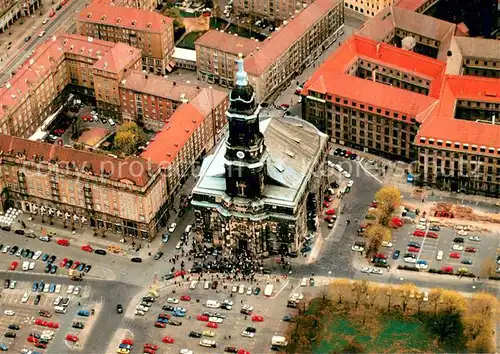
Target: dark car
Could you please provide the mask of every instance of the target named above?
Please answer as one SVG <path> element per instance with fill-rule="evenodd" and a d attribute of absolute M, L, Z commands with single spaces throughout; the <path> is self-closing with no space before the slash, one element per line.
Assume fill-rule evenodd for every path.
<path fill-rule="evenodd" d="M 45 254 L 42 255 L 41 260 L 45 262 L 46 261 L 49 259 L 49 255 L 45 253 Z"/>
<path fill-rule="evenodd" d="M 56 274 L 58 268 L 56 264 L 55 266 L 54 263 L 51 267 L 50 273 L 52 274 Z"/>
<path fill-rule="evenodd" d="M 218 281 L 214 281 L 211 285 L 212 290 L 213 290 L 217 289 L 218 283 Z"/>
<path fill-rule="evenodd" d="M 225 352 L 230 353 L 238 353 L 238 349 L 235 347 L 226 347 L 224 350 Z"/>
<path fill-rule="evenodd" d="M 465 259 L 461 261 L 462 264 L 471 265 L 472 265 L 472 260 L 469 260 Z"/>
<path fill-rule="evenodd" d="M 25 235 L 25 231 L 21 229 L 17 229 L 19 230 L 15 230 L 15 233 L 19 235 Z"/>
<path fill-rule="evenodd" d="M 16 333 L 14 332 L 6 332 L 4 336 L 8 338 L 16 338 Z"/>
<path fill-rule="evenodd" d="M 1 229 L 5 231 L 11 231 L 11 227 L 6 225 L 4 226 L 2 226 Z"/>
<path fill-rule="evenodd" d="M 349 158 L 352 160 L 356 160 L 358 156 L 356 153 L 352 153 Z"/>
<path fill-rule="evenodd" d="M 25 236 L 28 238 L 35 238 L 38 236 L 32 232 L 27 232 Z"/>
<path fill-rule="evenodd" d="M 36 295 L 34 302 L 34 305 L 38 305 L 41 299 L 41 295 Z"/>
<path fill-rule="evenodd" d="M 24 38 L 24 41 L 27 42 L 31 39 L 31 36 L 28 36 Z"/>
<path fill-rule="evenodd" d="M 97 249 L 93 252 L 96 254 L 101 255 L 106 255 L 106 251 L 102 249 Z"/>
<path fill-rule="evenodd" d="M 49 273 L 50 272 L 52 267 L 51 268 L 51 264 L 47 264 L 45 268 L 45 273 Z"/>
<path fill-rule="evenodd" d="M 254 295 L 259 295 L 260 291 L 261 291 L 260 287 L 256 287 L 254 291 Z"/>
<path fill-rule="evenodd" d="M 19 330 L 20 328 L 20 326 L 16 324 L 10 324 L 8 327 L 8 329 L 15 330 Z"/>
<path fill-rule="evenodd" d="M 165 274 L 162 278 L 165 280 L 169 280 L 174 278 L 175 276 L 174 274 L 170 272 L 170 273 Z"/>
<path fill-rule="evenodd" d="M 69 261 L 65 264 L 65 268 L 67 269 L 70 269 L 73 264 L 73 260 L 68 260 Z"/>
<path fill-rule="evenodd" d="M 22 253 L 21 252 L 21 257 L 23 258 L 27 258 L 28 255 L 30 251 L 29 249 L 24 249 Z"/>
<path fill-rule="evenodd" d="M 18 246 L 14 246 L 10 249 L 9 254 L 12 255 L 13 255 L 18 251 L 19 247 Z"/>
<path fill-rule="evenodd" d="M 139 257 L 133 257 L 131 260 L 132 262 L 137 263 L 142 263 L 142 259 Z"/>
<path fill-rule="evenodd" d="M 72 327 L 78 329 L 83 329 L 84 327 L 84 323 L 82 322 L 73 322 Z"/>
<path fill-rule="evenodd" d="M 271 350 L 276 351 L 280 351 L 282 350 L 280 346 L 276 345 L 272 345 L 271 348 Z"/>
<path fill-rule="evenodd" d="M 453 242 L 458 243 L 464 243 L 464 238 L 460 237 L 455 237 L 453 240 Z"/>
<path fill-rule="evenodd" d="M 311 247 L 310 246 L 306 246 L 304 247 L 300 250 L 301 254 L 302 252 L 303 254 L 311 251 Z"/>
<path fill-rule="evenodd" d="M 155 260 L 159 260 L 163 255 L 164 253 L 162 251 L 158 251 L 155 255 L 154 258 Z"/>
<path fill-rule="evenodd" d="M 48 260 L 49 263 L 54 263 L 56 259 L 56 256 L 54 255 L 52 255 Z"/>
<path fill-rule="evenodd" d="M 167 311 L 174 311 L 174 307 L 171 305 L 165 304 L 167 305 L 163 305 L 162 308 L 162 310 Z"/>
<path fill-rule="evenodd" d="M 202 336 L 202 334 L 198 332 L 192 331 L 189 333 L 189 337 L 197 338 L 201 338 Z"/>
<path fill-rule="evenodd" d="M 76 269 L 78 271 L 82 272 L 84 269 L 86 265 L 85 263 L 81 263 Z"/>
<path fill-rule="evenodd" d="M 341 151 L 340 147 L 339 149 L 338 147 L 336 150 L 335 148 L 334 155 L 339 155 Z"/>
<path fill-rule="evenodd" d="M 32 259 L 34 255 L 34 251 L 29 250 L 27 257 L 28 259 Z"/>
<path fill-rule="evenodd" d="M 400 255 L 400 251 L 399 250 L 395 250 L 392 257 L 395 261 L 396 260 L 398 259 Z"/>
<path fill-rule="evenodd" d="M 55 7 L 56 11 L 59 11 L 62 7 L 61 3 L 60 5 L 59 3 L 56 8 Z"/>
<path fill-rule="evenodd" d="M 122 304 L 117 304 L 116 307 L 116 312 L 119 314 L 123 313 L 123 308 Z"/>
<path fill-rule="evenodd" d="M 91 270 L 92 266 L 90 265 L 86 265 L 83 271 L 86 273 L 87 273 Z"/>
<path fill-rule="evenodd" d="M 298 257 L 298 253 L 295 251 L 290 251 L 292 252 L 288 252 L 288 256 L 292 258 L 296 258 Z"/>
<path fill-rule="evenodd" d="M 7 289 L 9 288 L 11 280 L 10 282 L 10 279 L 5 279 L 4 284 L 4 288 Z"/>
<path fill-rule="evenodd" d="M 283 317 L 283 321 L 288 322 L 294 322 L 294 320 L 292 316 L 291 315 L 287 315 Z"/>
<path fill-rule="evenodd" d="M 440 231 L 440 227 L 436 225 L 433 225 L 429 227 L 429 230 L 432 231 Z"/>
<path fill-rule="evenodd" d="M 182 322 L 181 321 L 171 320 L 167 323 L 170 325 L 175 326 L 181 326 L 182 324 Z"/>

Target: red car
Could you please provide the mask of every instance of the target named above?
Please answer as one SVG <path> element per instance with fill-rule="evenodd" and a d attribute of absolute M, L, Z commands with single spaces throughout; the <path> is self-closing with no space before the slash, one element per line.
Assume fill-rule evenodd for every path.
<path fill-rule="evenodd" d="M 88 252 L 93 252 L 93 248 L 89 245 L 83 245 L 81 248 L 81 250 Z"/>
<path fill-rule="evenodd" d="M 36 337 L 30 335 L 30 336 L 27 337 L 27 341 L 31 343 L 35 343 L 39 341 L 38 340 Z"/>
<path fill-rule="evenodd" d="M 59 323 L 55 322 L 48 322 L 47 325 L 47 327 L 55 329 L 59 328 Z"/>
<path fill-rule="evenodd" d="M 18 262 L 17 261 L 13 261 L 10 266 L 9 269 L 13 271 L 14 270 L 17 268 L 18 264 Z"/>
<path fill-rule="evenodd" d="M 212 328 L 218 328 L 218 324 L 214 322 L 208 322 L 207 325 L 207 327 Z"/>
<path fill-rule="evenodd" d="M 76 261 L 75 261 L 70 268 L 71 269 L 76 269 L 81 263 L 82 262 Z"/>
<path fill-rule="evenodd" d="M 34 323 L 36 324 L 34 325 L 46 326 L 48 322 L 44 320 L 40 319 L 36 319 Z"/>
<path fill-rule="evenodd" d="M 178 270 L 180 271 L 176 271 L 174 274 L 175 277 L 179 277 L 185 275 L 186 275 L 186 271 L 184 270 Z"/>
<path fill-rule="evenodd" d="M 63 129 L 56 129 L 52 132 L 56 135 L 60 135 L 64 134 L 65 130 Z"/>
<path fill-rule="evenodd" d="M 387 256 L 381 253 L 377 253 L 375 256 L 375 258 L 387 259 Z"/>
<path fill-rule="evenodd" d="M 144 348 L 148 348 L 154 350 L 158 350 L 159 348 L 159 346 L 155 344 L 147 343 L 145 345 L 144 343 Z"/>
<path fill-rule="evenodd" d="M 378 206 L 378 202 L 376 201 L 372 201 L 372 204 L 371 202 L 370 207 L 375 208 L 379 207 Z"/>
<path fill-rule="evenodd" d="M 88 115 L 83 115 L 82 118 L 83 121 L 89 121 L 89 122 L 93 121 L 92 117 Z"/>
<path fill-rule="evenodd" d="M 47 348 L 47 344 L 43 343 L 39 343 L 38 340 L 35 343 L 35 347 L 42 349 L 46 349 Z"/>
<path fill-rule="evenodd" d="M 73 342 L 78 342 L 78 340 L 79 340 L 77 336 L 72 334 L 66 334 L 68 335 L 64 338 L 68 341 Z"/>
<path fill-rule="evenodd" d="M 325 217 L 324 220 L 330 223 L 331 222 L 334 220 L 333 217 L 334 216 L 329 215 Z"/>
<path fill-rule="evenodd" d="M 169 314 L 164 313 L 160 313 L 158 316 L 158 318 L 163 318 L 170 319 L 171 317 L 171 315 Z"/>
<path fill-rule="evenodd" d="M 144 347 L 143 350 L 143 354 L 156 354 L 156 350 L 152 349 L 148 347 Z"/>
<path fill-rule="evenodd" d="M 255 315 L 252 317 L 252 321 L 255 322 L 263 322 L 264 320 L 265 319 L 261 316 Z"/>
<path fill-rule="evenodd" d="M 425 232 L 421 230 L 417 230 L 412 233 L 414 235 L 412 236 L 423 237 L 425 236 Z"/>
<path fill-rule="evenodd" d="M 328 208 L 330 206 L 329 202 L 325 202 L 327 201 L 323 202 L 323 207 Z"/>
<path fill-rule="evenodd" d="M 459 259 L 460 257 L 460 253 L 456 252 L 451 252 L 449 255 L 450 258 Z"/>
<path fill-rule="evenodd" d="M 390 225 L 394 228 L 399 228 L 403 226 L 404 224 L 402 220 L 396 217 L 393 217 L 391 220 Z"/>
<path fill-rule="evenodd" d="M 476 253 L 477 251 L 477 249 L 473 247 L 466 247 L 465 250 L 465 252 L 472 253 Z"/>
<path fill-rule="evenodd" d="M 59 265 L 61 268 L 65 267 L 65 266 L 68 262 L 69 260 L 66 258 L 64 258 L 59 264 Z"/>
<path fill-rule="evenodd" d="M 128 338 L 124 339 L 123 339 L 121 343 L 122 344 L 129 345 L 133 346 L 134 345 L 134 341 L 131 339 L 126 339 Z"/>
<path fill-rule="evenodd" d="M 172 337 L 166 336 L 162 338 L 162 342 L 165 343 L 169 344 L 173 344 L 175 341 Z"/>
<path fill-rule="evenodd" d="M 251 353 L 243 349 L 239 349 L 237 353 L 238 354 L 249 354 Z"/>
<path fill-rule="evenodd" d="M 188 295 L 182 295 L 180 298 L 180 300 L 185 301 L 190 301 L 191 299 L 192 298 Z"/>
<path fill-rule="evenodd" d="M 291 106 L 290 105 L 285 103 L 283 104 L 281 104 L 280 107 L 287 109 Z"/>
<path fill-rule="evenodd" d="M 157 321 L 156 323 L 155 321 L 154 327 L 159 328 L 166 328 L 166 323 Z"/>
<path fill-rule="evenodd" d="M 64 246 L 69 246 L 70 244 L 68 240 L 64 239 L 58 239 L 56 243 L 59 245 Z"/>
<path fill-rule="evenodd" d="M 420 252 L 420 248 L 415 247 L 411 246 L 407 248 L 407 251 L 410 252 L 416 253 Z"/>
<path fill-rule="evenodd" d="M 451 266 L 444 266 L 440 269 L 443 269 L 441 270 L 448 273 L 452 273 L 453 271 L 453 267 Z"/>
<path fill-rule="evenodd" d="M 438 234 L 434 232 L 428 232 L 427 235 L 427 237 L 431 238 L 436 239 L 438 238 Z"/>
<path fill-rule="evenodd" d="M 208 322 L 209 318 L 208 316 L 202 315 L 197 315 L 197 320 L 199 321 Z"/>
<path fill-rule="evenodd" d="M 326 211 L 326 215 L 335 215 L 335 211 L 334 209 L 330 209 Z"/>

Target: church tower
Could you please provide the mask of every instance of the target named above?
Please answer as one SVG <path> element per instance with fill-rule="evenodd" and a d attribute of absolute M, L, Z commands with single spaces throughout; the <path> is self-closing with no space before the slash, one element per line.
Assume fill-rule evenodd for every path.
<path fill-rule="evenodd" d="M 267 153 L 263 135 L 260 131 L 258 115 L 260 108 L 255 101 L 255 92 L 249 83 L 247 74 L 244 70 L 243 59 L 241 53 L 237 60 L 238 70 L 236 74 L 236 84 L 230 94 L 230 104 L 226 114 L 229 127 L 229 136 L 226 142 L 225 167 L 226 193 L 230 196 L 254 199 L 260 197 L 264 189 L 264 181 L 266 173 L 266 165 Z"/>

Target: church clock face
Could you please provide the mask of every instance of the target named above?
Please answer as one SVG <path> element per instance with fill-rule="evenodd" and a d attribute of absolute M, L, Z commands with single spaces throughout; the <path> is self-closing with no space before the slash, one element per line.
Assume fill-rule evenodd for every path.
<path fill-rule="evenodd" d="M 245 153 L 241 151 L 238 151 L 236 154 L 236 155 L 239 159 L 243 159 L 245 157 Z"/>

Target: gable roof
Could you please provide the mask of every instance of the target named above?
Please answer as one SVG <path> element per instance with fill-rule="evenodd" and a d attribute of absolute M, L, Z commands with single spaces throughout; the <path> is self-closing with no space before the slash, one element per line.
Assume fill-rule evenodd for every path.
<path fill-rule="evenodd" d="M 241 53 L 244 57 L 253 52 L 262 44 L 258 41 L 223 32 L 216 30 L 209 30 L 195 41 L 195 46 L 198 45 L 219 50 L 226 53 L 230 53 L 234 55 Z"/>

